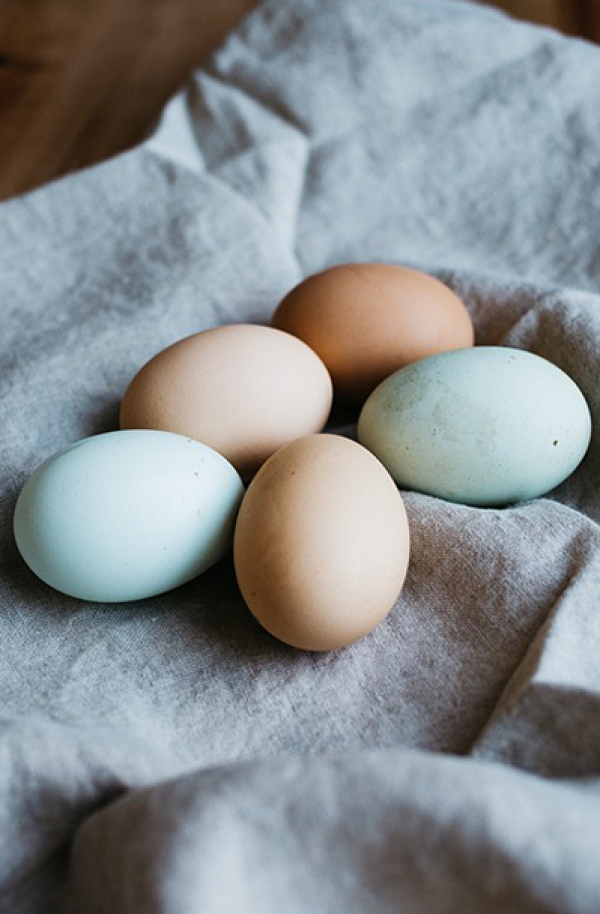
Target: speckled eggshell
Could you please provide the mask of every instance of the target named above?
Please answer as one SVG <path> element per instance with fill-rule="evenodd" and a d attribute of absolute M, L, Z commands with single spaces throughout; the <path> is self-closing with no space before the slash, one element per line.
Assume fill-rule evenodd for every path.
<path fill-rule="evenodd" d="M 570 377 L 552 363 L 530 352 L 503 347 L 479 347 L 430 357 L 395 373 L 374 391 L 362 409 L 358 427 L 359 440 L 380 459 L 401 487 L 472 505 L 489 506 L 509 504 L 542 496 L 566 479 L 583 459 L 591 438 L 591 414 L 582 393 Z"/>
<path fill-rule="evenodd" d="M 409 531 L 403 501 L 390 475 L 369 452 L 353 441 L 334 435 L 317 435 L 298 440 L 273 455 L 255 477 L 244 498 L 234 533 L 234 563 L 240 589 L 249 609 L 269 633 L 289 645 L 312 651 L 323 651 L 346 646 L 367 634 L 390 612 L 403 586 L 409 558 Z"/>
<path fill-rule="evenodd" d="M 272 325 L 302 339 L 322 358 L 333 379 L 336 397 L 360 404 L 382 380 L 403 366 L 434 353 L 471 346 L 474 339 L 472 321 L 463 303 L 447 286 L 428 274 L 402 266 L 374 263 L 340 265 L 311 276 L 291 291 L 280 304 L 273 317 Z"/>
<path fill-rule="evenodd" d="M 297 438 L 320 431 L 327 421 L 332 401 L 332 380 L 319 357 L 303 342 L 290 335 L 269 327 L 243 324 L 219 327 L 183 339 L 158 354 L 138 372 L 126 392 L 121 405 L 120 422 L 122 429 L 159 429 L 188 436 L 209 446 L 227 458 L 245 479 L 249 478 L 267 458 L 279 448 Z"/>

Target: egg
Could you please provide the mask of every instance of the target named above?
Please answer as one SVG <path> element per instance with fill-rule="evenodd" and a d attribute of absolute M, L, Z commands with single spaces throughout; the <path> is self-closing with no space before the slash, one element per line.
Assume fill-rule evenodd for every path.
<path fill-rule="evenodd" d="M 588 450 L 591 432 L 591 414 L 582 393 L 570 377 L 552 363 L 530 352 L 503 347 L 480 347 L 433 356 L 398 371 L 380 385 L 367 400 L 359 417 L 358 439 L 380 459 L 400 486 L 454 501 L 483 506 L 503 505 L 535 498 L 553 489 L 573 472 Z"/>
<path fill-rule="evenodd" d="M 273 326 L 292 334 L 303 340 L 320 356 L 332 376 L 336 396 L 345 401 L 361 404 L 376 386 L 390 374 L 409 363 L 439 352 L 472 346 L 474 338 L 473 325 L 465 306 L 447 286 L 428 274 L 401 266 L 377 263 L 340 265 L 311 276 L 295 288 L 283 299 L 272 319 Z"/>
<path fill-rule="evenodd" d="M 390 612 L 403 586 L 409 559 L 409 529 L 403 501 L 390 475 L 370 453 L 354 441 L 334 435 L 316 435 L 297 440 L 277 452 L 263 466 L 250 485 L 242 503 L 234 534 L 234 561 L 237 578 L 244 600 L 259 623 L 273 636 L 294 647 L 316 652 L 345 647 L 368 633 Z"/>
<path fill-rule="evenodd" d="M 292 440 L 321 430 L 326 423 L 331 407 L 333 393 L 331 379 L 322 361 L 307 345 L 294 337 L 273 328 L 255 325 L 230 325 L 209 330 L 183 339 L 158 354 L 141 369 L 128 387 L 121 404 L 120 423 L 122 429 L 144 428 L 164 430 L 188 436 L 211 447 L 227 458 L 244 478 L 249 478 L 272 453 Z"/>
<path fill-rule="evenodd" d="M 202 444 L 171 433 L 156 431 L 121 431 L 81 440 L 45 461 L 27 481 L 17 501 L 14 519 L 14 534 L 19 551 L 29 567 L 42 581 L 59 591 L 86 601 L 117 602 L 143 599 L 176 587 L 201 574 L 231 548 L 235 518 L 244 490 L 237 472 L 223 457 Z"/>

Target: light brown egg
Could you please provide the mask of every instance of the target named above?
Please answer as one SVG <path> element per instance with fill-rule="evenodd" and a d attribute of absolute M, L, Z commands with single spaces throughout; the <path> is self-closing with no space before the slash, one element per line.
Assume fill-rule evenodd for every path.
<path fill-rule="evenodd" d="M 465 306 L 448 287 L 430 275 L 401 266 L 372 263 L 340 265 L 311 276 L 292 290 L 283 300 L 273 316 L 272 325 L 303 340 L 320 356 L 331 373 L 336 395 L 347 402 L 362 403 L 377 385 L 395 371 L 409 363 L 439 352 L 473 346 L 474 339 L 473 325 Z"/>
<path fill-rule="evenodd" d="M 316 435 L 293 442 L 272 456 L 260 470 L 247 491 L 239 513 L 234 538 L 234 563 L 239 586 L 249 609 L 264 628 L 279 640 L 303 650 L 322 651 L 346 646 L 367 634 L 390 612 L 403 586 L 409 559 L 409 529 L 402 498 L 387 471 L 365 448 L 350 440 L 336 435 Z"/>
<path fill-rule="evenodd" d="M 153 429 L 174 432 L 202 442 L 226 457 L 244 478 L 249 478 L 272 453 L 294 439 L 320 431 L 327 421 L 332 401 L 332 381 L 322 362 L 309 347 L 296 338 L 273 328 L 255 325 L 229 325 L 200 333 L 179 341 L 158 354 L 138 372 L 126 392 L 121 405 L 120 422 L 122 429 Z"/>

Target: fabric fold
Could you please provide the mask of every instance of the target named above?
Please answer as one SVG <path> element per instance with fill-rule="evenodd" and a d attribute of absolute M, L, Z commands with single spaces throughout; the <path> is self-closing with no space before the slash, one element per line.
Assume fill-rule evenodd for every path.
<path fill-rule="evenodd" d="M 92 914 L 171 914 L 208 910 L 217 914 L 280 914 L 319 910 L 322 914 L 378 912 L 488 914 L 565 914 L 596 914 L 600 901 L 596 866 L 586 851 L 600 840 L 600 784 L 598 780 L 562 785 L 543 781 L 499 766 L 414 753 L 384 752 L 321 758 L 279 760 L 201 772 L 129 794 L 88 819 L 76 836 L 72 853 L 70 910 Z"/>
<path fill-rule="evenodd" d="M 0 207 L 0 690 L 6 726 L 0 734 L 0 911 L 22 914 L 81 914 L 254 914 L 352 914 L 596 914 L 600 907 L 599 711 L 600 413 L 598 354 L 600 350 L 600 49 L 456 0 L 266 0 L 230 37 L 171 107 L 157 135 L 145 146 Z M 279 301 L 301 277 L 335 263 L 375 260 L 422 268 L 451 284 L 474 318 L 478 345 L 508 345 L 536 351 L 572 376 L 588 400 L 594 425 L 591 449 L 572 477 L 542 499 L 501 509 L 476 509 L 405 491 L 413 556 L 404 590 L 389 615 L 366 639 L 342 651 L 315 654 L 289 649 L 262 630 L 242 602 L 230 556 L 197 580 L 151 600 L 119 606 L 77 602 L 41 584 L 19 559 L 12 533 L 12 515 L 19 490 L 39 462 L 78 439 L 117 428 L 119 401 L 134 374 L 155 353 L 184 336 L 231 322 L 268 322 Z M 337 408 L 331 427 L 353 436 L 357 411 Z"/>

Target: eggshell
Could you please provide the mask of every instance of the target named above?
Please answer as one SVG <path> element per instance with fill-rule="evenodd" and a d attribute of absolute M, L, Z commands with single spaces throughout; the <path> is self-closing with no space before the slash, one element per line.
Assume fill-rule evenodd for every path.
<path fill-rule="evenodd" d="M 185 435 L 207 444 L 227 458 L 244 478 L 249 478 L 272 453 L 292 440 L 321 430 L 327 421 L 332 401 L 331 379 L 321 360 L 303 342 L 278 330 L 258 325 L 231 325 L 206 331 L 181 340 L 157 355 L 139 371 L 131 383 L 122 401 L 120 427 L 161 429 Z"/>
<path fill-rule="evenodd" d="M 239 475 L 226 460 L 208 447 L 180 436 L 158 431 L 124 431 L 83 439 L 43 463 L 24 486 L 17 503 L 14 520 L 15 539 L 23 559 L 40 579 L 61 592 L 89 601 L 118 602 L 145 598 L 172 589 L 195 577 L 217 561 L 231 547 L 235 517 L 244 491 Z"/>
<path fill-rule="evenodd" d="M 361 412 L 358 428 L 359 440 L 379 458 L 402 487 L 473 505 L 500 505 L 535 498 L 551 490 L 571 474 L 583 458 L 590 442 L 591 418 L 587 403 L 575 383 L 558 367 L 531 352 L 501 347 L 479 347 L 430 357 L 396 372 L 373 392 Z"/>
<path fill-rule="evenodd" d="M 430 275 L 401 266 L 373 263 L 341 265 L 309 277 L 286 296 L 274 314 L 272 325 L 302 339 L 319 355 L 331 373 L 336 396 L 350 402 L 361 403 L 379 383 L 393 372 L 409 363 L 438 352 L 471 346 L 474 338 L 472 322 L 462 302 L 449 288 Z"/>
<path fill-rule="evenodd" d="M 251 483 L 240 509 L 234 537 L 234 560 L 238 583 L 248 607 L 264 628 L 281 641 L 302 649 L 321 651 L 346 646 L 367 634 L 388 614 L 403 586 L 409 558 L 409 530 L 402 498 L 388 473 L 371 454 L 355 442 L 333 435 L 319 435 L 295 441 L 272 456 Z"/>

